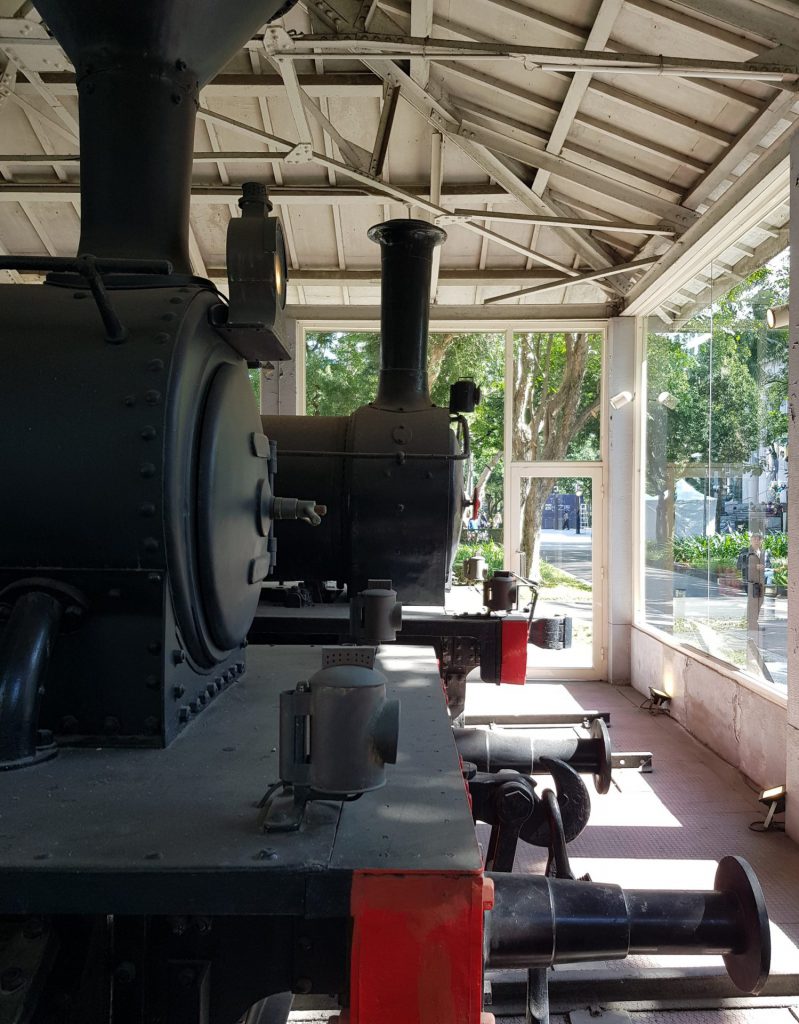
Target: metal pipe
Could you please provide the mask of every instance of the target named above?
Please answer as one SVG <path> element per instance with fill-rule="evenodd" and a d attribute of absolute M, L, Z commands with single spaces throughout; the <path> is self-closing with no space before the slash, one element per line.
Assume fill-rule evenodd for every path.
<path fill-rule="evenodd" d="M 39 709 L 44 681 L 51 653 L 61 623 L 62 605 L 57 598 L 43 591 L 28 591 L 17 598 L 0 639 L 0 771 L 23 767 L 41 758 L 37 753 L 37 730 Z"/>
<path fill-rule="evenodd" d="M 768 917 L 761 888 L 751 868 L 741 858 L 724 857 L 718 867 L 713 891 L 626 890 L 617 885 L 511 874 L 491 874 L 495 889 L 495 907 L 486 915 L 485 950 L 486 967 L 513 968 L 537 968 L 566 963 L 624 958 L 630 954 L 722 954 L 729 976 L 742 991 L 758 993 L 767 980 L 770 963 L 770 938 Z"/>
<path fill-rule="evenodd" d="M 75 67 L 79 99 L 81 230 L 79 252 L 96 255 L 169 258 L 178 273 L 191 274 L 188 246 L 188 221 L 195 124 L 200 88 L 258 28 L 281 9 L 284 0 L 138 0 L 134 4 L 100 0 L 37 0 L 36 7 Z"/>
<path fill-rule="evenodd" d="M 378 408 L 399 411 L 411 411 L 430 407 L 427 359 L 430 296 L 433 250 L 448 237 L 442 229 L 425 221 L 395 219 L 376 225 L 369 229 L 369 238 L 381 245 L 381 361 L 377 396 L 374 405 Z"/>
<path fill-rule="evenodd" d="M 463 760 L 474 764 L 479 772 L 495 772 L 506 769 L 528 774 L 546 771 L 541 759 L 556 759 L 566 762 L 578 773 L 593 774 L 597 792 L 606 793 L 609 789 L 612 764 L 611 746 L 607 728 L 600 718 L 591 723 L 591 737 L 579 737 L 575 734 L 557 735 L 536 731 L 517 733 L 470 728 L 453 730 L 458 751 Z"/>

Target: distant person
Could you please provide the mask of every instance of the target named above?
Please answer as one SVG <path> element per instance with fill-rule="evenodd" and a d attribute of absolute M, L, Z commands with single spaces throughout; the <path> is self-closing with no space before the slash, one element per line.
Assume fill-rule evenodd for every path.
<path fill-rule="evenodd" d="M 569 511 L 567 510 L 564 514 L 562 524 L 562 529 L 567 532 L 570 528 L 570 520 Z"/>

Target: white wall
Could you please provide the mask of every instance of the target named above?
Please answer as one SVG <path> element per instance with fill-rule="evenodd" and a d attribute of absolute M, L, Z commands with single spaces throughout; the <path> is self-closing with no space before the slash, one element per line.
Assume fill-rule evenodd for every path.
<path fill-rule="evenodd" d="M 650 685 L 672 694 L 671 715 L 694 736 L 762 788 L 784 784 L 786 768 L 786 714 L 785 707 L 730 675 L 672 647 L 638 627 L 633 627 L 631 644 L 632 684 L 643 696 L 648 696 Z"/>

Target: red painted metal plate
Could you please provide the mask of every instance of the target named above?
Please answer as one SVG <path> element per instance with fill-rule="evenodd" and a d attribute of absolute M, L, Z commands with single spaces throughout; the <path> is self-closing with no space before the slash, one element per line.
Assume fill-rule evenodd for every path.
<path fill-rule="evenodd" d="M 482 874 L 450 873 L 405 873 L 356 872 L 353 877 L 351 903 L 353 922 L 351 965 L 350 1024 L 480 1024 L 482 997 L 482 941 L 484 889 Z"/>
<path fill-rule="evenodd" d="M 503 619 L 501 639 L 502 646 L 500 676 L 500 683 L 524 684 L 526 679 L 528 632 L 528 624 L 527 619 L 509 619 Z"/>

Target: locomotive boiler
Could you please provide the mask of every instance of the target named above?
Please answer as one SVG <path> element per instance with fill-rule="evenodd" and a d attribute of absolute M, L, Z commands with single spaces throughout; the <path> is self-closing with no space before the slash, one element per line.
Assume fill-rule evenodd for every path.
<path fill-rule="evenodd" d="M 191 276 L 187 245 L 188 211 L 198 88 L 281 3 L 226 4 L 224 24 L 192 3 L 45 3 L 39 8 L 76 66 L 80 108 L 82 215 L 79 259 L 10 258 L 16 268 L 49 270 L 46 285 L 34 290 L 3 286 L 0 341 L 6 382 L 0 416 L 0 461 L 9 484 L 0 495 L 0 609 L 8 619 L 0 659 L 0 691 L 3 695 L 2 767 L 51 755 L 57 743 L 163 745 L 244 670 L 243 647 L 264 580 L 274 567 L 274 517 L 294 516 L 318 523 L 313 502 L 276 501 L 273 489 L 275 452 L 262 430 L 241 352 L 255 341 L 263 355 L 283 353 L 272 331 L 240 327 L 210 282 Z M 232 239 L 230 260 L 267 261 L 267 272 L 283 257 L 278 228 L 250 189 L 242 202 L 244 215 L 231 229 L 255 232 L 252 253 Z M 49 659 L 49 682 L 38 712 L 39 694 Z"/>
<path fill-rule="evenodd" d="M 262 416 L 263 431 L 276 441 L 280 452 L 280 478 L 283 488 L 310 487 L 329 513 L 314 535 L 278 528 L 276 532 L 280 555 L 278 575 L 283 580 L 302 580 L 316 589 L 325 581 L 338 581 L 353 595 L 366 587 L 370 578 L 391 578 L 401 600 L 409 605 L 443 605 L 466 502 L 464 494 L 464 462 L 468 455 L 468 427 L 460 409 L 435 407 L 429 392 L 427 361 L 430 285 L 433 249 L 447 239 L 444 230 L 420 220 L 395 220 L 370 228 L 369 237 L 381 246 L 381 312 L 379 384 L 376 399 L 347 416 Z M 461 441 L 457 439 L 453 424 L 461 429 Z"/>
<path fill-rule="evenodd" d="M 446 579 L 462 465 L 448 410 L 432 410 L 422 378 L 427 292 L 420 278 L 404 326 L 413 341 L 414 362 L 393 361 L 387 345 L 378 403 L 340 424 L 332 449 L 322 427 L 295 448 L 297 498 L 280 493 L 279 423 L 265 431 L 248 382 L 247 361 L 286 358 L 279 334 L 286 271 L 279 230 L 259 186 L 247 187 L 228 235 L 229 303 L 189 269 L 187 237 L 193 130 L 199 87 L 280 6 L 280 0 L 37 0 L 41 14 L 75 65 L 80 102 L 82 230 L 76 258 L 3 256 L 0 266 L 47 271 L 46 284 L 1 288 L 0 571 L 0 1016 L 13 1024 L 232 1024 L 265 1020 L 285 1024 L 294 994 L 332 999 L 358 1024 L 483 1024 L 484 971 L 490 967 L 526 969 L 544 1023 L 547 968 L 554 964 L 625 957 L 629 952 L 719 953 L 738 988 L 758 992 L 770 967 L 768 918 L 757 878 L 738 858 L 722 858 L 712 891 L 656 893 L 573 879 L 557 794 L 538 794 L 526 771 L 541 764 L 556 778 L 569 768 L 560 757 L 595 757 L 592 751 L 531 747 L 521 753 L 459 736 L 474 764 L 460 759 L 440 684 L 440 666 L 431 646 L 310 646 L 300 623 L 292 645 L 244 647 L 265 578 L 277 574 L 293 528 L 312 539 L 324 523 L 320 501 L 331 499 L 331 536 L 320 545 L 343 545 L 334 576 L 358 582 L 349 518 L 368 515 L 354 504 L 351 473 L 389 461 L 419 523 L 429 523 L 431 572 L 409 559 L 402 571 L 438 595 Z M 512 837 L 547 834 L 552 863 L 546 877 L 487 870 L 474 830 L 469 793 L 479 791 L 498 838 L 487 865 L 512 867 Z M 428 254 L 441 235 L 414 222 L 377 228 L 386 263 L 397 252 Z M 292 787 L 302 812 L 289 821 L 258 813 Z M 522 772 L 485 779 L 497 756 Z M 275 521 L 289 522 L 275 544 Z"/>

